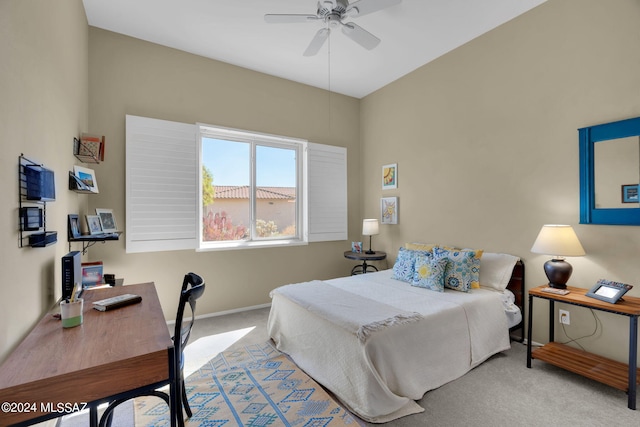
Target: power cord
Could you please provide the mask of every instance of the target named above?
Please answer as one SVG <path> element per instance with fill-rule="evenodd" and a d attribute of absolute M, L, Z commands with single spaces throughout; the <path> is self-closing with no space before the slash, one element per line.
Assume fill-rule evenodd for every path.
<path fill-rule="evenodd" d="M 567 344 L 574 343 L 578 346 L 584 351 L 586 351 L 582 345 L 577 341 L 582 339 L 591 337 L 596 335 L 600 325 L 600 329 L 602 329 L 602 325 L 600 320 L 593 309 L 589 309 L 595 321 L 595 325 L 594 330 L 591 334 L 585 335 L 581 337 L 576 338 L 572 338 L 566 331 L 565 324 L 561 322 L 563 332 L 570 340 L 565 342 L 561 344 Z"/>

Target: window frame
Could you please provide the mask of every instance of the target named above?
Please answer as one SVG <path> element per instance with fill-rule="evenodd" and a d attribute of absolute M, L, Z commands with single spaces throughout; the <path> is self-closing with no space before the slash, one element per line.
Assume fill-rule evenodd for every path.
<path fill-rule="evenodd" d="M 199 159 L 198 125 L 139 116 L 125 115 L 125 205 L 126 217 L 124 225 L 126 253 L 148 253 L 161 251 L 198 250 L 202 218 L 201 191 L 202 168 Z M 348 241 L 348 209 L 347 148 L 282 137 L 287 140 L 307 142 L 302 154 L 303 173 L 299 176 L 303 183 L 301 228 L 303 240 L 294 242 L 270 241 L 255 243 L 250 246 L 222 247 L 218 249 L 243 249 L 253 247 L 266 247 L 304 245 L 312 242 Z M 253 133 L 231 130 L 240 134 Z"/>
<path fill-rule="evenodd" d="M 307 214 L 307 185 L 306 181 L 307 169 L 307 164 L 305 160 L 308 141 L 301 139 L 248 131 L 206 124 L 197 123 L 198 171 L 199 175 L 198 184 L 198 209 L 199 213 L 197 251 L 227 250 L 266 247 L 308 245 Z M 222 241 L 203 241 L 203 217 L 202 182 L 203 158 L 202 154 L 203 138 L 211 138 L 250 144 L 250 153 L 249 216 L 250 238 L 246 240 Z M 256 150 L 258 146 L 288 149 L 294 149 L 296 153 L 296 207 L 295 211 L 296 223 L 296 236 L 285 238 L 257 238 L 256 225 L 257 208 L 256 189 L 256 171 L 257 167 Z"/>

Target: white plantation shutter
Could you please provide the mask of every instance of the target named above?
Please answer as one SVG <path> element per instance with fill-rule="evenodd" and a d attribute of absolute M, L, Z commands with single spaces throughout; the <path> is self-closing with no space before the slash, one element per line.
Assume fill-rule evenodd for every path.
<path fill-rule="evenodd" d="M 198 156 L 199 150 L 198 125 L 126 115 L 126 253 L 192 249 L 198 248 L 200 222 L 199 213 L 199 171 Z M 307 174 L 306 181 L 307 217 L 301 221 L 307 225 L 306 237 L 309 242 L 347 240 L 347 177 L 346 148 L 308 143 L 306 155 Z"/>
<path fill-rule="evenodd" d="M 198 175 L 196 133 L 198 128 L 194 125 L 126 115 L 126 252 L 144 252 L 187 249 L 195 249 L 197 245 L 198 227 Z"/>
<path fill-rule="evenodd" d="M 312 143 L 308 143 L 307 157 L 308 171 L 308 242 L 347 240 L 347 152 L 345 148 Z"/>

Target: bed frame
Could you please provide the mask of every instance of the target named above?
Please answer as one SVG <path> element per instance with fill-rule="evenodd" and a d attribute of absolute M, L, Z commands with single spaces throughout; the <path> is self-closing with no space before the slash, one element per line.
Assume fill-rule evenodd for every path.
<path fill-rule="evenodd" d="M 509 329 L 511 340 L 521 343 L 524 341 L 525 334 L 524 330 L 525 308 L 525 267 L 523 262 L 519 260 L 514 267 L 511 278 L 507 286 L 507 287 L 515 296 L 515 304 L 521 309 L 522 319 L 520 323 L 514 326 Z M 519 331 L 519 333 L 514 334 L 514 332 Z"/>

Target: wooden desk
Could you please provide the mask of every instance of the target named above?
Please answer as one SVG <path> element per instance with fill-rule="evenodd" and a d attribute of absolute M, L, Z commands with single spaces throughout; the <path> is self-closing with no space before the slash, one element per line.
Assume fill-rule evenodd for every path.
<path fill-rule="evenodd" d="M 92 425 L 97 425 L 97 405 L 111 400 L 115 397 L 125 397 L 146 389 L 153 389 L 166 384 L 171 384 L 172 413 L 176 414 L 176 394 L 174 390 L 176 367 L 172 341 L 153 283 L 84 291 L 83 325 L 74 328 L 63 329 L 60 321 L 48 312 L 0 367 L 0 402 L 14 402 L 20 406 L 14 407 L 15 412 L 0 410 L 0 425 L 25 425 L 57 417 L 84 407 L 93 407 L 91 414 Z M 143 297 L 140 303 L 101 313 L 93 308 L 91 302 L 126 293 L 138 294 Z"/>
<path fill-rule="evenodd" d="M 606 302 L 586 296 L 587 289 L 567 287 L 570 293 L 566 295 L 558 295 L 541 291 L 548 285 L 544 285 L 533 289 L 529 290 L 529 304 L 527 358 L 527 367 L 531 369 L 531 359 L 538 359 L 626 392 L 628 396 L 628 408 L 635 410 L 637 385 L 640 381 L 640 371 L 637 367 L 638 318 L 640 315 L 640 297 L 626 296 L 615 304 Z M 554 302 L 560 302 L 625 316 L 629 317 L 629 353 L 628 364 L 621 363 L 568 346 L 554 341 L 554 331 L 555 317 Z M 532 351 L 532 337 L 533 297 L 549 300 L 549 343 L 537 349 Z"/>

